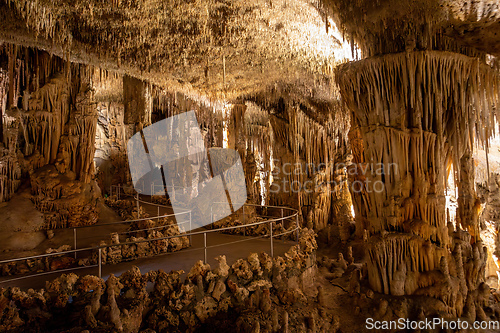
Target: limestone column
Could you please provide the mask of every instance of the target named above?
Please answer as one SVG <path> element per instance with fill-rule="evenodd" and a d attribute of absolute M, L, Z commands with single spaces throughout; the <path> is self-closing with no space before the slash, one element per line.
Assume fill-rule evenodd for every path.
<path fill-rule="evenodd" d="M 137 131 L 151 124 L 152 100 L 146 84 L 140 80 L 127 75 L 123 76 L 124 108 L 125 113 L 124 116 L 124 124 L 136 124 L 136 131 Z"/>
<path fill-rule="evenodd" d="M 395 295 L 425 295 L 439 298 L 460 314 L 469 290 L 476 289 L 482 279 L 476 274 L 486 254 L 480 242 L 474 242 L 468 234 L 460 230 L 448 232 L 445 209 L 446 168 L 450 157 L 455 165 L 468 160 L 465 154 L 474 138 L 485 141 L 489 131 L 477 132 L 477 128 L 489 128 L 490 106 L 497 102 L 498 76 L 476 58 L 450 52 L 434 51 L 415 51 L 372 57 L 340 66 L 335 75 L 343 98 L 354 115 L 363 144 L 362 156 L 358 156 L 363 189 L 355 197 L 356 212 L 362 215 L 357 221 L 359 229 L 365 229 L 371 236 L 366 245 L 369 285 L 377 292 Z M 462 194 L 470 193 L 472 171 L 462 168 Z M 468 203 L 464 206 L 463 223 L 475 236 L 477 222 L 470 221 Z M 462 276 L 474 276 L 468 282 L 468 288 L 460 288 Z M 442 269 L 450 265 L 454 269 Z"/>
<path fill-rule="evenodd" d="M 478 211 L 475 207 L 481 203 L 475 193 L 474 170 L 474 160 L 469 149 L 463 155 L 460 160 L 459 173 L 460 178 L 458 182 L 458 196 L 457 200 L 458 204 L 457 219 L 457 223 L 460 223 L 462 229 L 466 230 L 471 234 L 473 242 L 480 240 L 479 220 Z"/>

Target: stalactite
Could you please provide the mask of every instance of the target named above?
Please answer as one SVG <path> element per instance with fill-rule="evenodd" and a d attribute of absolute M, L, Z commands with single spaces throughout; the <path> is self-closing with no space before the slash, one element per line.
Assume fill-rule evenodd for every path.
<path fill-rule="evenodd" d="M 29 155 L 38 150 L 43 157 L 45 165 L 55 160 L 58 151 L 61 135 L 63 135 L 64 125 L 69 113 L 69 94 L 66 79 L 62 76 L 56 76 L 47 84 L 38 90 L 33 92 L 28 102 L 28 111 L 22 115 L 27 137 L 25 137 L 26 144 L 25 153 Z"/>
<path fill-rule="evenodd" d="M 466 300 L 468 292 L 477 288 L 480 282 L 477 273 L 484 263 L 486 255 L 481 249 L 473 261 L 462 265 L 461 261 L 450 256 L 451 251 L 470 250 L 463 258 L 472 258 L 472 243 L 479 242 L 477 219 L 470 215 L 474 199 L 471 177 L 474 173 L 459 162 L 471 165 L 464 153 L 471 150 L 474 139 L 485 144 L 492 134 L 494 116 L 498 117 L 499 87 L 499 75 L 478 59 L 448 52 L 424 51 L 380 56 L 340 66 L 335 75 L 343 98 L 355 117 L 363 143 L 362 157 L 358 157 L 359 167 L 369 166 L 367 171 L 360 169 L 364 187 L 360 193 L 354 193 L 356 210 L 362 217 L 357 221 L 359 229 L 366 229 L 372 235 L 367 244 L 369 283 L 375 291 L 396 295 L 420 294 L 442 299 L 455 314 L 462 312 L 463 304 L 456 299 Z M 450 160 L 454 165 L 456 184 L 462 182 L 463 208 L 463 225 L 473 236 L 464 231 L 450 232 L 446 220 L 444 195 Z M 460 272 L 462 266 L 465 273 L 473 276 L 468 289 L 449 295 L 450 287 L 458 286 L 464 278 Z M 438 267 L 442 259 L 448 263 L 451 278 L 444 279 Z M 369 184 L 381 183 L 380 191 L 370 191 Z"/>
<path fill-rule="evenodd" d="M 5 118 L 7 118 L 5 130 L 5 144 L 3 148 L 0 144 L 0 203 L 11 199 L 13 195 L 21 184 L 21 169 L 16 155 L 17 139 L 17 133 L 19 124 L 16 120 L 16 117 L 10 117 L 8 113 Z"/>
<path fill-rule="evenodd" d="M 96 206 L 100 192 L 94 182 L 94 145 L 96 129 L 97 111 L 90 86 L 94 68 L 83 66 L 67 64 L 60 58 L 50 56 L 44 52 L 24 48 L 17 52 L 17 59 L 11 67 L 9 94 L 12 98 L 3 120 L 6 127 L 4 147 L 0 153 L 0 202 L 10 199 L 19 186 L 22 173 L 30 177 L 32 200 L 37 208 L 44 213 L 47 228 L 52 228 L 95 223 L 98 217 Z M 22 93 L 22 109 L 17 108 Z"/>
<path fill-rule="evenodd" d="M 344 163 L 345 153 L 346 132 L 349 127 L 349 117 L 345 115 L 341 104 L 331 103 L 319 106 L 302 97 L 295 96 L 291 98 L 280 89 L 272 89 L 256 99 L 261 108 L 252 103 L 247 103 L 248 107 L 245 116 L 245 122 L 247 145 L 254 154 L 264 154 L 263 162 L 269 158 L 273 160 L 273 165 L 265 164 L 263 169 L 272 174 L 272 183 L 270 187 L 272 204 L 285 204 L 303 208 L 301 212 L 308 226 L 319 231 L 334 222 L 343 225 L 341 229 L 345 232 L 350 226 L 350 201 L 345 199 L 344 193 L 348 195 L 347 188 L 343 189 L 343 179 L 335 179 L 336 163 Z M 311 111 L 322 115 L 321 119 L 315 119 L 307 112 Z M 279 109 L 279 113 L 275 110 L 269 114 L 268 109 L 272 109 L 272 105 Z M 264 184 L 266 185 L 271 178 L 266 178 Z M 349 216 L 345 219 L 339 216 Z M 337 222 L 336 212 L 339 213 Z M 278 100 L 278 106 L 274 105 Z"/>

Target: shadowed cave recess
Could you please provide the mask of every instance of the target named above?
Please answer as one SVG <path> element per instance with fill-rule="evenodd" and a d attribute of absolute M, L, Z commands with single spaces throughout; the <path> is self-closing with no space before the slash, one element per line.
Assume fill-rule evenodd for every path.
<path fill-rule="evenodd" d="M 441 0 L 205 0 L 191 1 L 169 0 L 58 1 L 0 0 L 0 323 L 0 332 L 364 332 L 376 327 L 388 332 L 418 331 L 409 324 L 437 320 L 448 324 L 421 327 L 419 332 L 500 332 L 499 258 L 500 254 L 500 129 L 498 123 L 500 95 L 500 5 L 497 1 Z M 220 220 L 214 218 L 218 208 L 212 208 L 210 222 L 188 235 L 179 218 L 170 216 L 174 199 L 165 194 L 165 184 L 139 183 L 134 191 L 127 152 L 128 140 L 154 123 L 190 111 L 195 113 L 205 148 L 237 150 L 241 159 L 247 193 L 247 206 Z M 212 170 L 181 158 L 170 165 L 183 187 L 194 186 L 193 195 L 202 189 Z"/>

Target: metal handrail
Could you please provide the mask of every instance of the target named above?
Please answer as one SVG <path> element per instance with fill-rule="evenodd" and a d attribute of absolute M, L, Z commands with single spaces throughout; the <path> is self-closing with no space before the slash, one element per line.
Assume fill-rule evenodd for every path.
<path fill-rule="evenodd" d="M 185 212 L 173 214 L 166 214 L 166 215 L 150 217 L 132 220 L 120 221 L 114 222 L 110 222 L 98 224 L 83 226 L 77 226 L 73 227 L 73 229 L 77 229 L 92 228 L 111 225 L 123 224 L 127 224 L 135 222 L 139 222 L 143 221 L 159 219 L 179 215 L 189 214 L 191 212 L 190 211 L 186 212 Z"/>
<path fill-rule="evenodd" d="M 191 210 L 188 210 L 171 214 L 167 214 L 160 216 L 159 211 L 160 207 L 167 208 L 172 208 L 171 206 L 167 206 L 151 202 L 147 202 L 139 199 L 138 194 L 136 198 L 138 209 L 139 207 L 139 203 L 147 204 L 156 206 L 158 209 L 158 216 L 124 221 L 110 222 L 106 223 L 82 226 L 73 227 L 74 249 L 75 251 L 77 248 L 77 230 L 85 228 L 95 228 L 104 226 L 124 224 L 130 224 L 136 222 L 151 220 L 160 220 L 161 218 L 165 218 L 174 216 L 176 217 L 182 215 L 189 214 L 189 221 L 177 223 L 178 226 L 189 223 L 191 227 Z M 117 188 L 117 196 L 119 200 L 121 191 L 124 187 L 119 185 L 117 186 L 111 184 L 110 191 L 113 194 L 113 188 Z M 141 230 L 142 231 L 153 229 L 156 228 L 150 228 Z M 125 196 L 132 196 L 124 193 Z M 123 232 L 118 234 L 124 234 Z M 76 252 L 75 254 L 75 260 L 76 258 Z M 139 208 L 138 213 L 139 215 Z M 190 239 L 191 242 L 191 236 Z"/>
<path fill-rule="evenodd" d="M 72 250 L 44 254 L 13 259 L 1 260 L 0 264 L 20 261 L 37 259 L 55 256 L 61 256 L 74 253 L 76 259 L 76 254 L 80 252 L 97 250 L 99 255 L 97 265 L 82 266 L 85 268 L 99 267 L 99 277 L 102 277 L 102 249 L 120 246 L 132 245 L 149 242 L 165 240 L 181 237 L 190 237 L 203 234 L 204 240 L 204 262 L 207 263 L 207 249 L 215 246 L 207 246 L 207 233 L 217 232 L 260 225 L 266 223 L 270 224 L 270 231 L 268 235 L 259 236 L 258 238 L 270 236 L 271 256 L 274 256 L 273 237 L 278 237 L 289 233 L 296 232 L 296 240 L 298 243 L 298 232 L 300 228 L 299 223 L 299 211 L 293 208 L 287 207 L 260 205 L 248 203 L 244 203 L 241 207 L 250 206 L 269 208 L 276 208 L 281 209 L 282 216 L 277 218 L 242 225 L 219 228 L 208 230 L 198 231 L 150 239 L 139 240 L 114 244 L 109 244 L 77 249 L 76 247 Z M 273 235 L 272 223 L 281 221 L 291 220 L 295 218 L 296 225 L 294 229 L 286 231 L 277 235 Z M 49 274 L 64 271 L 81 269 L 82 267 L 75 267 L 68 269 L 58 270 L 28 275 L 14 279 L 15 280 Z M 98 226 L 148 220 L 177 215 L 175 214 L 168 214 L 164 216 L 127 221 L 114 222 L 105 224 L 100 224 Z M 283 216 L 283 211 L 286 209 L 294 213 L 287 216 Z M 189 213 L 191 223 L 191 211 L 180 213 L 178 215 Z M 0 281 L 2 283 L 13 281 L 12 280 Z M 226 244 L 218 244 L 217 246 L 228 245 Z M 87 228 L 92 226 L 83 226 Z"/>
<path fill-rule="evenodd" d="M 160 229 L 170 227 L 175 225 L 170 224 L 166 224 L 168 225 L 165 225 L 154 227 L 142 229 L 133 230 L 129 230 L 124 232 L 121 232 L 115 233 L 119 235 L 123 234 L 139 232 L 145 231 L 152 230 Z M 191 221 L 186 221 L 184 222 L 183 222 L 175 224 L 177 226 L 185 224 L 190 222 Z"/>

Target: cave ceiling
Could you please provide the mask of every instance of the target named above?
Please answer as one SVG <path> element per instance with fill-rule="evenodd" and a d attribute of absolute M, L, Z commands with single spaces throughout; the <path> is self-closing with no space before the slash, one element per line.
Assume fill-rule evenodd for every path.
<path fill-rule="evenodd" d="M 277 84 L 289 84 L 304 88 L 304 93 L 326 99 L 330 96 L 332 67 L 352 57 L 351 50 L 347 50 L 343 38 L 356 42 L 365 57 L 378 52 L 370 49 L 383 38 L 395 40 L 403 50 L 422 43 L 415 37 L 438 32 L 461 45 L 494 55 L 500 55 L 500 17 L 498 1 L 362 0 L 324 0 L 320 1 L 284 0 L 198 0 L 194 1 L 174 0 L 115 0 L 111 1 L 89 0 L 32 1 L 28 0 L 1 0 L 0 24 L 0 41 L 39 48 L 75 62 L 88 64 L 143 79 L 162 87 L 190 94 L 198 94 L 229 100 L 262 92 Z"/>
<path fill-rule="evenodd" d="M 326 85 L 332 64 L 343 59 L 341 36 L 328 28 L 319 2 L 281 0 L 235 1 L 231 0 L 191 1 L 178 0 L 160 1 L 153 0 L 119 1 L 82 0 L 66 1 L 2 1 L 0 40 L 7 42 L 40 48 L 75 62 L 91 64 L 106 69 L 128 74 L 163 87 L 187 93 L 202 94 L 214 98 L 230 99 L 257 92 L 278 82 L 286 83 L 299 81 L 303 78 Z"/>
<path fill-rule="evenodd" d="M 323 4 L 343 32 L 359 45 L 365 56 L 415 50 L 447 48 L 451 44 L 456 44 L 456 48 L 471 48 L 486 54 L 500 56 L 500 2 L 496 0 L 349 0 L 322 0 Z M 449 45 L 435 45 L 440 43 Z"/>

